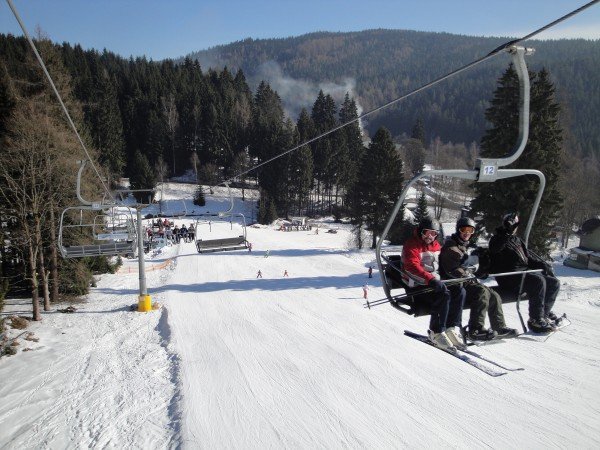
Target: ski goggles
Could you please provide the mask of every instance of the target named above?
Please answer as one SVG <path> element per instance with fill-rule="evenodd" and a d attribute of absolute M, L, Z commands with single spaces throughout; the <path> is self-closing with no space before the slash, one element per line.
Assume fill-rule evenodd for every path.
<path fill-rule="evenodd" d="M 434 230 L 426 229 L 424 229 L 421 234 L 425 237 L 436 237 L 438 234 L 438 232 Z"/>
<path fill-rule="evenodd" d="M 475 230 L 472 226 L 464 226 L 459 228 L 459 232 L 461 233 L 468 234 L 473 234 Z"/>

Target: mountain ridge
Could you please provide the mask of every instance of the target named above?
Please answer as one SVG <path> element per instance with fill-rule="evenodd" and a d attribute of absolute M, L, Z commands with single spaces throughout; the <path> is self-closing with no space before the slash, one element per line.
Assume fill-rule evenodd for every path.
<path fill-rule="evenodd" d="M 198 61 L 204 69 L 228 67 L 232 70 L 242 69 L 251 85 L 255 86 L 262 80 L 269 82 L 280 95 L 290 115 L 298 114 L 301 107 L 310 109 L 319 89 L 335 88 L 340 99 L 348 89 L 356 97 L 364 112 L 378 107 L 487 54 L 512 38 L 467 36 L 441 32 L 427 32 L 408 30 L 373 29 L 353 32 L 314 32 L 287 38 L 255 39 L 250 38 L 190 54 L 186 57 Z M 418 117 L 425 122 L 429 140 L 439 135 L 444 141 L 465 142 L 479 141 L 486 127 L 484 114 L 498 78 L 510 63 L 510 58 L 500 56 L 477 66 L 370 118 L 366 126 L 371 133 L 381 125 L 388 127 L 393 135 L 408 133 Z M 523 44 L 536 50 L 527 60 L 529 69 L 538 71 L 546 67 L 554 81 L 567 125 L 579 149 L 585 154 L 600 154 L 600 132 L 596 131 L 593 122 L 600 112 L 600 40 L 563 39 L 559 40 L 530 40 Z M 293 90 L 302 85 L 303 91 Z"/>

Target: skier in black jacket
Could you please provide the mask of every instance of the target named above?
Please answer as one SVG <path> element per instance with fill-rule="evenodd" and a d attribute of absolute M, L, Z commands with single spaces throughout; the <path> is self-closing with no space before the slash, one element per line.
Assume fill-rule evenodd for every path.
<path fill-rule="evenodd" d="M 439 258 L 440 264 L 439 271 L 442 279 L 465 278 L 472 276 L 472 280 L 467 281 L 464 286 L 466 293 L 466 300 L 470 305 L 471 310 L 468 326 L 468 337 L 473 340 L 490 340 L 498 337 L 503 338 L 517 336 L 517 330 L 506 326 L 503 311 L 501 298 L 499 294 L 486 286 L 479 283 L 477 279 L 473 274 L 475 267 L 469 267 L 469 258 L 468 249 L 469 241 L 474 233 L 476 225 L 472 218 L 464 217 L 458 220 L 456 224 L 456 232 L 447 238 L 442 247 Z M 486 312 L 489 316 L 491 329 L 485 329 Z"/>
<path fill-rule="evenodd" d="M 496 234 L 491 238 L 489 246 L 491 261 L 491 271 L 496 273 L 528 270 L 529 269 L 543 269 L 543 273 L 526 273 L 523 285 L 523 291 L 527 293 L 529 300 L 529 315 L 528 326 L 531 331 L 538 332 L 549 332 L 554 330 L 559 319 L 552 311 L 560 286 L 559 280 L 555 277 L 551 266 L 536 255 L 528 250 L 524 242 L 515 234 L 519 223 L 518 213 L 509 213 L 504 216 L 502 226 L 496 229 Z M 511 290 L 518 294 L 522 275 L 498 277 L 497 282 L 501 288 Z"/>

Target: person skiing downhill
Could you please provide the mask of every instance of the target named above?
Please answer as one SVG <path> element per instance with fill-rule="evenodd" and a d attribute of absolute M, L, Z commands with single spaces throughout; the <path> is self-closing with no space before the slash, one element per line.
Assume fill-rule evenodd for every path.
<path fill-rule="evenodd" d="M 366 299 L 368 298 L 368 292 L 370 288 L 368 284 L 369 283 L 365 283 L 362 287 L 363 291 L 363 298 Z"/>
<path fill-rule="evenodd" d="M 285 270 L 284 271 L 283 277 L 289 277 L 288 272 L 289 271 Z"/>
<path fill-rule="evenodd" d="M 373 271 L 373 267 L 371 266 L 369 266 L 368 273 L 368 278 L 372 278 Z"/>
<path fill-rule="evenodd" d="M 462 285 L 455 285 L 448 287 L 438 279 L 434 273 L 437 268 L 438 256 L 441 248 L 437 238 L 440 228 L 438 222 L 428 218 L 424 218 L 419 223 L 414 232 L 413 236 L 405 242 L 402 252 L 402 277 L 408 293 L 417 292 L 427 285 L 435 291 L 415 296 L 415 301 L 433 301 L 431 307 L 431 314 L 428 335 L 431 342 L 436 346 L 443 349 L 465 348 L 462 337 L 460 333 L 463 307 L 466 293 Z"/>
<path fill-rule="evenodd" d="M 261 270 L 258 270 L 257 275 L 256 279 L 257 278 L 263 278 L 262 275 Z"/>

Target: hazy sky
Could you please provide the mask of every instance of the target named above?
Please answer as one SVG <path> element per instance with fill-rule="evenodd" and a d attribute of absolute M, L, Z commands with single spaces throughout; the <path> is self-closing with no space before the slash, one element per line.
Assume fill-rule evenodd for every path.
<path fill-rule="evenodd" d="M 52 41 L 78 43 L 85 48 L 106 49 L 126 57 L 144 55 L 155 60 L 171 57 L 176 58 L 195 51 L 248 38 L 266 38 L 295 36 L 315 31 L 356 31 L 377 28 L 448 32 L 455 34 L 520 37 L 587 3 L 587 0 L 320 0 L 33 0 L 12 0 L 29 32 L 33 34 L 38 25 Z M 540 34 L 537 38 L 541 39 L 581 37 L 591 39 L 600 39 L 600 3 L 553 29 Z M 22 34 L 6 0 L 0 0 L 0 33 Z"/>

